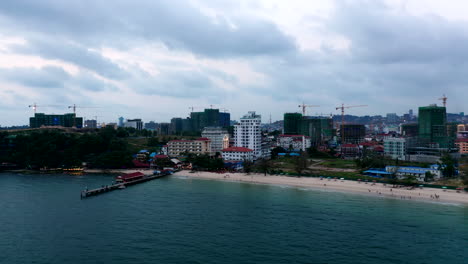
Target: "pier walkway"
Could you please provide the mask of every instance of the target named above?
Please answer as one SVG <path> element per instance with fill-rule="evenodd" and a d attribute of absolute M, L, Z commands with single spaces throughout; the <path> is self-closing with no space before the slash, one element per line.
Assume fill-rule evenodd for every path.
<path fill-rule="evenodd" d="M 165 177 L 171 175 L 169 174 L 163 174 L 159 175 L 152 175 L 146 176 L 140 179 L 128 182 L 119 183 L 111 185 L 107 185 L 100 188 L 93 189 L 89 190 L 85 190 L 81 191 L 80 197 L 81 199 L 86 198 L 92 196 L 94 196 L 112 191 L 127 188 L 125 187 L 129 186 L 160 178 Z"/>

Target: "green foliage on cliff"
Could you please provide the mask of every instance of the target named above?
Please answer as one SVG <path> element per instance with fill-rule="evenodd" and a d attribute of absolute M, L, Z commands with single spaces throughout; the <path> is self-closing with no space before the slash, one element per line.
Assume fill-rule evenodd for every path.
<path fill-rule="evenodd" d="M 29 168 L 34 169 L 46 167 L 51 168 L 62 168 L 81 166 L 84 161 L 91 167 L 100 168 L 119 168 L 131 166 L 131 153 L 128 148 L 125 138 L 128 134 L 125 130 L 116 130 L 107 127 L 101 129 L 97 132 L 83 134 L 75 133 L 68 133 L 58 130 L 43 130 L 15 135 L 11 135 L 7 133 L 0 134 L 0 162 L 9 162 L 17 164 L 22 168 Z"/>

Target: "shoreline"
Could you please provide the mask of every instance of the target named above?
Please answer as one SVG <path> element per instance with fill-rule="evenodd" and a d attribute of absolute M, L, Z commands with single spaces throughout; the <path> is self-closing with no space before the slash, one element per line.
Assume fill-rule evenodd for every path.
<path fill-rule="evenodd" d="M 0 171 L 0 173 L 4 173 L 25 174 L 73 174 L 77 173 L 92 174 L 121 174 L 128 173 L 141 172 L 146 175 L 152 175 L 153 171 L 154 170 L 148 169 L 85 169 L 82 171 L 71 171 L 73 172 L 61 171 L 57 170 L 57 171 L 52 170 L 50 171 L 45 171 L 31 170 L 22 169 L 18 170 L 8 170 Z"/>
<path fill-rule="evenodd" d="M 413 201 L 433 202 L 441 204 L 455 204 L 468 205 L 468 193 L 463 191 L 458 193 L 454 190 L 437 189 L 424 187 L 411 189 L 407 187 L 394 188 L 393 186 L 388 184 L 385 187 L 383 183 L 361 182 L 347 180 L 331 179 L 312 177 L 293 177 L 257 174 L 199 172 L 191 173 L 187 170 L 183 170 L 175 173 L 172 175 L 191 178 L 232 182 L 272 185 L 296 187 L 297 188 L 306 188 L 314 190 L 333 191 L 371 196 Z"/>

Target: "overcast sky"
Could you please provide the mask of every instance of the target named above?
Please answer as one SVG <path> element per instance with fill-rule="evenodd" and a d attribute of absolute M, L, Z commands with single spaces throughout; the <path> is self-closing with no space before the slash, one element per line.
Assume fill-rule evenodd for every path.
<path fill-rule="evenodd" d="M 68 105 L 100 108 L 77 108 L 78 115 L 90 119 L 98 115 L 98 121 L 116 122 L 118 117 L 141 118 L 145 121 L 167 122 L 172 117 L 187 117 L 191 105 L 198 110 L 211 107 L 228 109 L 234 120 L 249 111 L 258 111 L 265 121 L 282 119 L 283 112 L 299 112 L 298 104 L 303 102 L 321 107 L 308 109 L 308 114 L 340 114 L 334 108 L 342 103 L 349 105 L 368 105 L 368 107 L 350 109 L 347 113 L 356 115 L 396 113 L 401 114 L 421 106 L 441 102 L 438 98 L 447 94 L 449 112 L 465 112 L 468 90 L 468 2 L 463 0 L 339 0 L 331 1 L 291 0 L 170 0 L 150 1 L 92 0 L 88 1 L 56 0 L 1 0 L 0 6 L 0 126 L 27 124 L 33 111 L 27 106 L 35 102 L 39 105 L 38 112 L 55 113 L 69 112 Z"/>

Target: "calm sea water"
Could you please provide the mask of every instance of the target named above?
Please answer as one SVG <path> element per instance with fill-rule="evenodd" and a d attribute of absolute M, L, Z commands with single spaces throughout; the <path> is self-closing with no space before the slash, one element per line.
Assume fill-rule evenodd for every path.
<path fill-rule="evenodd" d="M 381 198 L 377 199 L 364 196 L 272 186 L 187 179 L 175 177 L 157 180 L 83 200 L 78 197 L 81 189 L 109 184 L 114 177 L 107 175 L 70 176 L 66 175 L 22 175 L 0 174 L 0 263 L 80 263 L 307 263 L 468 263 L 468 208 L 463 206 L 443 205 Z"/>

